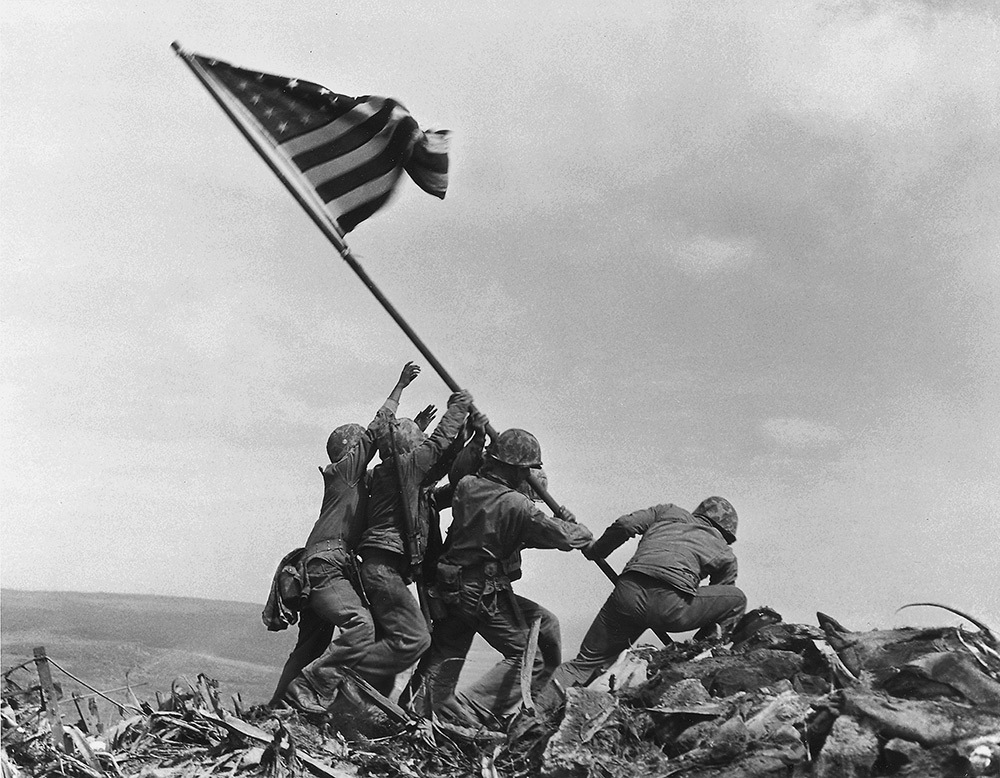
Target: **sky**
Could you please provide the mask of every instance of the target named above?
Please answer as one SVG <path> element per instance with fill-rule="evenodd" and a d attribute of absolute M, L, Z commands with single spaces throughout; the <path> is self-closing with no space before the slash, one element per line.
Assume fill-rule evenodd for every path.
<path fill-rule="evenodd" d="M 1000 261 L 1000 13 L 993 2 L 708 0 L 663 2 L 304 2 L 286 6 L 254 0 L 149 4 L 7 0 L 0 24 L 0 322 L 0 438 L 0 583 L 8 588 L 146 593 L 263 602 L 279 557 L 304 541 L 319 511 L 326 437 L 335 425 L 370 420 L 406 361 L 420 356 L 171 51 L 170 42 L 244 67 L 314 81 L 342 94 L 385 94 L 401 100 L 423 127 L 452 129 L 450 187 L 442 203 L 404 179 L 395 200 L 348 236 L 361 264 L 498 429 L 522 426 L 538 435 L 552 494 L 598 534 L 623 513 L 669 501 L 691 509 L 707 495 L 725 495 L 739 511 L 739 582 L 753 607 L 767 604 L 790 620 L 814 623 L 818 609 L 859 630 L 951 618 L 903 604 L 941 601 L 1000 627 Z M 580 554 L 528 551 L 520 592 L 547 605 L 579 634 L 612 587 Z M 427 366 L 402 400 L 404 415 L 448 398 L 445 384 Z M 619 570 L 634 549 L 632 541 L 609 558 Z"/>

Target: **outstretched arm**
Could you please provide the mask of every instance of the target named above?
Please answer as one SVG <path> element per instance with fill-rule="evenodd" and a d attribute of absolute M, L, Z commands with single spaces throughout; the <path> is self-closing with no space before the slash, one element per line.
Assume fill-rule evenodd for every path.
<path fill-rule="evenodd" d="M 523 527 L 521 531 L 521 546 L 525 548 L 557 549 L 567 551 L 574 549 L 585 549 L 592 544 L 593 536 L 590 530 L 584 525 L 576 522 L 571 513 L 570 520 L 551 517 L 542 512 L 529 501 L 527 501 Z"/>
<path fill-rule="evenodd" d="M 655 508 L 648 508 L 625 515 L 621 517 L 605 530 L 601 537 L 584 550 L 584 555 L 593 560 L 603 559 L 629 539 L 636 535 L 644 533 L 656 518 Z"/>
<path fill-rule="evenodd" d="M 403 390 L 414 380 L 421 371 L 421 367 L 411 361 L 406 363 L 402 369 L 399 377 L 390 394 L 378 410 L 368 429 L 373 442 L 378 433 L 394 416 L 398 409 Z M 373 450 L 370 459 L 375 455 Z"/>
<path fill-rule="evenodd" d="M 389 396 L 378 410 L 364 434 L 344 457 L 334 464 L 346 481 L 353 485 L 357 484 L 364 474 L 369 463 L 374 457 L 376 450 L 376 439 L 379 430 L 389 423 L 395 414 L 404 388 L 410 384 L 420 372 L 420 366 L 408 361 L 403 368 L 398 380 Z"/>
<path fill-rule="evenodd" d="M 394 402 L 397 408 L 402 395 L 403 389 L 407 387 L 417 376 L 421 372 L 421 367 L 411 361 L 406 363 L 402 369 L 398 380 L 389 396 L 388 400 Z"/>
<path fill-rule="evenodd" d="M 465 389 L 452 394 L 449 398 L 447 410 L 432 433 L 413 453 L 413 459 L 417 480 L 425 482 L 435 465 L 445 454 L 463 427 L 469 408 L 473 403 L 472 395 Z M 443 476 L 447 470 L 437 476 Z"/>

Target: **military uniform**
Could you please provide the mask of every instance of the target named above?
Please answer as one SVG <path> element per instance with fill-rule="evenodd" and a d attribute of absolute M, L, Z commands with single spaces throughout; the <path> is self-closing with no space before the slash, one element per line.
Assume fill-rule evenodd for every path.
<path fill-rule="evenodd" d="M 297 675 L 302 672 L 314 690 L 325 698 L 335 693 L 338 679 L 337 666 L 353 666 L 375 640 L 374 623 L 356 587 L 357 575 L 354 551 L 361 535 L 368 496 L 367 467 L 375 455 L 377 431 L 392 418 L 399 403 L 390 398 L 384 403 L 358 441 L 337 461 L 320 468 L 324 483 L 324 494 L 319 517 L 308 538 L 301 558 L 308 595 L 300 615 L 298 640 L 285 665 L 272 699 L 272 705 L 281 700 Z M 337 639 L 331 643 L 335 628 L 341 629 Z"/>
<path fill-rule="evenodd" d="M 361 578 L 376 623 L 377 638 L 354 668 L 384 695 L 391 692 L 397 674 L 417 662 L 430 643 L 430 633 L 419 605 L 407 588 L 423 558 L 429 543 L 434 544 L 433 506 L 430 488 L 447 473 L 451 455 L 457 451 L 455 441 L 463 427 L 467 411 L 462 404 L 450 405 L 432 434 L 410 452 L 400 453 L 375 467 L 372 474 L 366 525 L 359 548 L 362 559 Z M 408 501 L 409 514 L 415 519 L 415 538 L 405 538 L 403 528 L 408 525 L 403 500 Z M 397 476 L 397 466 L 402 475 L 402 484 Z"/>
<path fill-rule="evenodd" d="M 578 655 L 558 668 L 540 702 L 543 708 L 558 702 L 555 681 L 563 687 L 586 684 L 647 629 L 666 632 L 681 632 L 719 624 L 727 634 L 746 610 L 746 595 L 735 585 L 738 561 L 723 533 L 708 519 L 671 504 L 663 504 L 622 516 L 586 552 L 591 559 L 602 559 L 632 536 L 642 535 L 635 554 L 626 566 L 614 590 L 598 614 L 583 640 Z M 711 585 L 700 587 L 699 583 L 707 576 Z"/>
<path fill-rule="evenodd" d="M 431 647 L 421 664 L 427 683 L 424 706 L 434 708 L 453 695 L 461 669 L 474 636 L 478 633 L 505 658 L 475 683 L 465 695 L 470 700 L 501 715 L 515 703 L 519 695 L 519 667 L 530 624 L 541 618 L 539 649 L 533 668 L 533 683 L 540 686 L 560 661 L 559 621 L 552 613 L 530 600 L 513 594 L 511 582 L 520 578 L 520 551 L 525 548 L 554 548 L 566 551 L 588 545 L 593 536 L 585 526 L 552 518 L 541 512 L 529 498 L 495 476 L 480 474 L 463 478 L 456 486 L 452 502 L 453 517 L 438 570 L 436 593 L 448 613 L 442 618 L 435 619 Z"/>

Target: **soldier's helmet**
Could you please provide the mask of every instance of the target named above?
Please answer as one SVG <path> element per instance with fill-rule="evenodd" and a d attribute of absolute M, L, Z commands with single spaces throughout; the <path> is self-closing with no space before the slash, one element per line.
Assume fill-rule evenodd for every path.
<path fill-rule="evenodd" d="M 531 433 L 521 429 L 513 428 L 500 433 L 497 438 L 488 449 L 487 453 L 497 460 L 506 464 L 519 467 L 537 468 L 541 467 L 541 455 L 539 442 Z"/>
<path fill-rule="evenodd" d="M 355 422 L 337 427 L 328 438 L 326 449 L 332 463 L 337 462 L 357 443 L 365 432 L 365 428 Z"/>
<path fill-rule="evenodd" d="M 536 492 L 528 480 L 524 480 L 516 489 L 533 501 L 538 502 L 542 498 Z M 547 476 L 544 470 L 540 468 L 532 468 L 531 474 L 540 481 L 543 488 L 547 490 L 548 482 Z"/>
<path fill-rule="evenodd" d="M 397 454 L 405 454 L 414 450 L 426 439 L 426 435 L 412 419 L 406 418 L 399 418 L 391 425 L 387 425 L 378 431 L 378 448 L 381 459 L 386 459 L 392 455 L 393 451 Z"/>
<path fill-rule="evenodd" d="M 715 496 L 704 499 L 693 512 L 693 514 L 707 518 L 723 535 L 729 544 L 736 540 L 738 521 L 737 513 L 729 501 L 722 497 Z"/>

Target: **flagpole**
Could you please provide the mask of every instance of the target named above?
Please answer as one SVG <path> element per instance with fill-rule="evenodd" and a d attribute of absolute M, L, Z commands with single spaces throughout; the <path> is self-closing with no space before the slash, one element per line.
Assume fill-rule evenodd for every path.
<path fill-rule="evenodd" d="M 461 391 L 460 386 L 388 299 L 354 257 L 341 232 L 326 212 L 321 210 L 296 184 L 272 150 L 247 125 L 242 117 L 243 111 L 231 104 L 225 93 L 217 87 L 213 79 L 178 42 L 173 41 L 171 47 L 209 93 L 227 116 L 335 248 L 348 265 L 402 330 L 425 359 L 453 392 Z M 556 516 L 563 517 L 563 509 L 536 477 L 530 474 L 528 479 L 532 487 Z M 602 571 L 613 583 L 617 583 L 619 577 L 605 560 L 593 560 Z M 492 425 L 487 425 L 486 431 L 494 440 L 498 434 Z"/>

